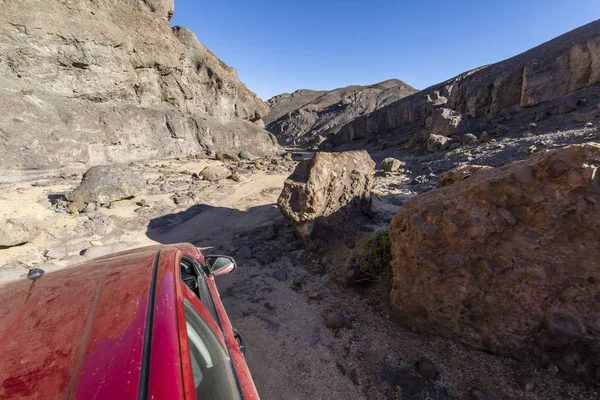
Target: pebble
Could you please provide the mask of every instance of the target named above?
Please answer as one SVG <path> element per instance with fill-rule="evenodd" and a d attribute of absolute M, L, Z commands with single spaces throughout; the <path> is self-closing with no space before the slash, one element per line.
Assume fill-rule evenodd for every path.
<path fill-rule="evenodd" d="M 274 278 L 279 281 L 286 281 L 288 278 L 288 273 L 282 270 L 280 270 L 273 273 L 273 278 Z"/>
<path fill-rule="evenodd" d="M 316 292 L 312 291 L 314 292 L 309 292 L 307 296 L 308 296 L 309 299 L 314 300 L 321 300 L 324 298 L 323 294 L 319 292 Z"/>
<path fill-rule="evenodd" d="M 417 362 L 417 371 L 424 377 L 430 381 L 434 381 L 438 375 L 438 371 L 436 366 L 429 358 L 423 357 Z"/>
<path fill-rule="evenodd" d="M 324 322 L 326 326 L 331 329 L 339 329 L 344 328 L 349 329 L 352 327 L 352 323 L 350 319 L 346 316 L 340 312 L 332 312 L 324 315 Z"/>

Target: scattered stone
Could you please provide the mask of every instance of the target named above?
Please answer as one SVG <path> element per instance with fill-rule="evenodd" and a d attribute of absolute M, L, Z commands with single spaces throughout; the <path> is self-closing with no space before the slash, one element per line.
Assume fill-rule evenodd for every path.
<path fill-rule="evenodd" d="M 253 254 L 251 249 L 249 247 L 245 246 L 243 247 L 241 247 L 238 251 L 238 257 L 248 260 L 252 258 Z"/>
<path fill-rule="evenodd" d="M 517 376 L 517 383 L 520 389 L 526 392 L 533 392 L 535 388 L 535 385 L 533 381 L 530 377 L 522 375 Z"/>
<path fill-rule="evenodd" d="M 451 144 L 450 145 L 448 149 L 450 150 L 453 150 L 459 148 L 461 146 L 460 143 L 455 142 Z"/>
<path fill-rule="evenodd" d="M 553 364 L 549 364 L 547 368 L 548 373 L 555 375 L 559 372 L 559 368 L 555 365 Z"/>
<path fill-rule="evenodd" d="M 287 281 L 288 277 L 288 273 L 283 270 L 279 270 L 275 272 L 274 272 L 272 276 L 277 280 L 280 281 Z"/>
<path fill-rule="evenodd" d="M 438 180 L 437 187 L 443 187 L 463 180 L 468 178 L 474 174 L 482 170 L 491 169 L 491 167 L 487 166 L 476 165 L 472 165 L 464 164 L 466 165 L 461 165 L 448 171 L 443 172 L 440 176 Z"/>
<path fill-rule="evenodd" d="M 236 162 L 240 161 L 239 157 L 234 153 L 230 152 L 220 152 L 216 154 L 215 158 L 220 161 L 227 162 Z"/>
<path fill-rule="evenodd" d="M 149 208 L 150 206 L 146 199 L 141 199 L 140 201 L 136 203 L 139 206 L 143 208 Z"/>
<path fill-rule="evenodd" d="M 341 328 L 351 329 L 352 323 L 350 319 L 340 312 L 332 312 L 324 315 L 324 322 L 326 327 L 330 329 L 343 329 Z"/>
<path fill-rule="evenodd" d="M 287 152 L 284 156 L 284 160 L 287 161 L 293 161 L 293 156 L 291 152 Z"/>
<path fill-rule="evenodd" d="M 196 180 L 201 180 L 201 177 L 196 173 L 192 173 L 191 176 L 192 180 L 198 181 Z M 161 189 L 162 191 L 162 188 Z"/>
<path fill-rule="evenodd" d="M 480 136 L 479 141 L 482 143 L 486 143 L 490 141 L 489 135 L 487 131 L 484 131 Z"/>
<path fill-rule="evenodd" d="M 401 168 L 403 164 L 400 160 L 393 158 L 385 158 L 381 163 L 381 169 L 387 172 L 393 172 L 397 171 Z"/>
<path fill-rule="evenodd" d="M 78 200 L 70 202 L 67 206 L 67 210 L 72 213 L 77 212 L 81 212 L 85 209 L 86 205 L 83 201 Z"/>
<path fill-rule="evenodd" d="M 531 130 L 535 129 L 537 126 L 538 125 L 534 122 L 532 122 L 528 124 L 528 129 Z"/>
<path fill-rule="evenodd" d="M 586 122 L 585 125 L 585 127 L 593 127 L 593 123 L 591 122 Z"/>
<path fill-rule="evenodd" d="M 230 179 L 236 182 L 240 182 L 241 181 L 241 177 L 238 170 L 236 169 L 235 169 L 231 171 L 231 175 L 229 176 L 229 180 Z"/>
<path fill-rule="evenodd" d="M 428 151 L 433 152 L 437 152 L 445 150 L 449 148 L 452 143 L 452 139 L 441 135 L 431 134 L 427 140 L 426 147 Z"/>
<path fill-rule="evenodd" d="M 26 219 L 8 219 L 0 222 L 0 249 L 4 247 L 11 247 L 21 245 L 30 242 L 40 235 L 40 230 L 37 221 Z"/>
<path fill-rule="evenodd" d="M 436 366 L 429 358 L 423 357 L 418 361 L 417 366 L 417 371 L 425 378 L 430 381 L 434 381 L 438 375 L 438 371 Z"/>
<path fill-rule="evenodd" d="M 231 170 L 223 166 L 209 166 L 204 168 L 200 174 L 205 180 L 212 182 L 227 178 L 231 176 L 232 174 Z"/>
<path fill-rule="evenodd" d="M 461 142 L 465 145 L 469 145 L 474 144 L 478 142 L 478 139 L 474 134 L 470 133 L 465 133 L 467 134 L 463 135 Z"/>
<path fill-rule="evenodd" d="M 67 195 L 67 199 L 73 202 L 79 202 L 88 203 L 97 202 L 103 204 L 134 197 L 144 193 L 146 189 L 146 184 L 134 171 L 123 165 L 116 164 L 114 165 L 102 165 L 93 167 L 84 173 L 81 184 L 75 189 Z"/>
<path fill-rule="evenodd" d="M 249 152 L 245 150 L 242 150 L 238 155 L 240 159 L 245 160 L 250 160 L 254 158 L 254 156 Z"/>
<path fill-rule="evenodd" d="M 93 213 L 97 211 L 99 207 L 100 206 L 96 203 L 88 203 L 82 211 L 84 213 Z"/>
<path fill-rule="evenodd" d="M 66 257 L 66 253 L 64 249 L 56 248 L 52 248 L 46 250 L 43 255 L 48 259 L 53 259 L 58 260 L 62 259 Z"/>
<path fill-rule="evenodd" d="M 322 293 L 318 292 L 310 291 L 307 295 L 309 299 L 314 300 L 322 300 L 324 297 Z"/>
<path fill-rule="evenodd" d="M 278 206 L 283 215 L 295 225 L 296 231 L 303 240 L 309 240 L 317 218 L 328 217 L 335 214 L 339 217 L 348 215 L 370 212 L 371 202 L 371 192 L 375 171 L 375 164 L 366 151 L 349 151 L 337 153 L 316 153 L 313 159 L 300 162 L 294 172 L 285 182 L 283 190 L 278 200 Z"/>
<path fill-rule="evenodd" d="M 530 155 L 534 153 L 537 149 L 537 146 L 535 145 L 530 145 L 526 150 L 526 154 Z"/>

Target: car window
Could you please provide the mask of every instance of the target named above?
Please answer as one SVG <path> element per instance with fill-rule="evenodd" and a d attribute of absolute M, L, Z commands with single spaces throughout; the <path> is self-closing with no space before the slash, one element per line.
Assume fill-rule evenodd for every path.
<path fill-rule="evenodd" d="M 209 400 L 234 400 L 241 399 L 231 361 L 222 345 L 209 327 L 199 314 L 188 301 L 184 299 L 184 305 L 187 334 L 196 399 Z"/>
<path fill-rule="evenodd" d="M 192 290 L 213 316 L 213 317 L 220 327 L 220 320 L 217 314 L 210 290 L 206 282 L 207 277 L 201 265 L 187 256 L 182 256 L 180 262 L 182 281 Z"/>

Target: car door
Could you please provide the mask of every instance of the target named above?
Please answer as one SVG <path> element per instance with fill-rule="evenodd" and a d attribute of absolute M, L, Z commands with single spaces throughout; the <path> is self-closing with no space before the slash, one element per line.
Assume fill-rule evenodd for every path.
<path fill-rule="evenodd" d="M 189 381 L 193 382 L 196 398 L 211 399 L 259 399 L 255 386 L 240 348 L 240 344 L 235 334 L 220 298 L 213 276 L 207 275 L 203 257 L 181 254 L 180 259 L 182 275 L 181 283 L 185 282 L 186 267 L 193 266 L 197 276 L 195 291 L 192 285 L 182 283 L 181 317 L 185 320 L 185 324 L 180 324 L 182 365 L 185 370 L 183 374 L 186 386 L 190 391 Z M 203 398 L 198 395 L 198 391 L 204 392 Z M 214 362 L 205 362 L 210 359 Z"/>

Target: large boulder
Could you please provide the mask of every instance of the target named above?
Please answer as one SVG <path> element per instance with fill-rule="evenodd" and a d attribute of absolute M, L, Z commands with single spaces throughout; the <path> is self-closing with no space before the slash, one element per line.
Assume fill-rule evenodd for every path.
<path fill-rule="evenodd" d="M 390 225 L 393 280 L 390 301 L 395 314 L 402 323 L 416 329 L 452 338 L 489 351 L 536 360 L 560 362 L 565 352 L 574 352 L 580 361 L 579 370 L 592 374 L 600 364 L 600 269 L 597 261 L 600 257 L 600 144 L 583 144 L 538 154 L 528 159 L 497 168 L 479 171 L 466 179 L 420 195 L 405 203 Z"/>
<path fill-rule="evenodd" d="M 201 171 L 200 175 L 206 180 L 212 182 L 227 178 L 232 175 L 232 171 L 224 166 L 207 166 Z"/>
<path fill-rule="evenodd" d="M 460 113 L 447 108 L 435 108 L 432 113 L 431 117 L 427 119 L 427 126 L 432 134 L 448 137 L 462 132 L 465 128 L 467 124 L 466 119 Z"/>
<path fill-rule="evenodd" d="M 67 195 L 68 200 L 73 201 L 78 201 L 86 203 L 94 203 L 107 204 L 111 202 L 134 197 L 143 194 L 146 188 L 146 183 L 133 171 L 124 165 L 116 164 L 114 165 L 103 165 L 92 167 L 84 173 L 81 184 Z"/>
<path fill-rule="evenodd" d="M 480 171 L 493 168 L 492 167 L 479 165 L 470 165 L 466 164 L 464 165 L 460 165 L 450 170 L 443 172 L 440 176 L 438 180 L 437 187 L 443 187 L 461 181 L 468 178 L 474 174 Z"/>
<path fill-rule="evenodd" d="M 369 213 L 371 204 L 371 192 L 375 171 L 375 163 L 366 151 L 349 151 L 338 153 L 329 153 L 319 152 L 311 159 L 300 162 L 291 176 L 285 181 L 284 188 L 278 200 L 278 206 L 285 217 L 294 223 L 297 231 L 303 239 L 309 239 L 315 222 L 319 218 L 331 216 L 338 213 L 350 214 L 357 213 Z"/>

